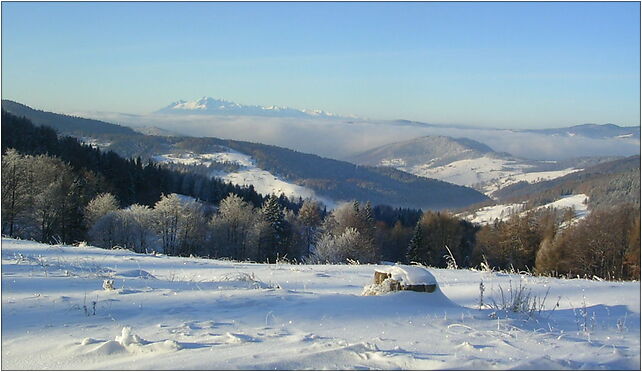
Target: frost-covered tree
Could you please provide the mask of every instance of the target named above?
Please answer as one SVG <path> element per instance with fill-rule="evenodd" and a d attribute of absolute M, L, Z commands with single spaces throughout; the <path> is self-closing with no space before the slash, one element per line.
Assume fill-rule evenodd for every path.
<path fill-rule="evenodd" d="M 313 248 L 318 237 L 319 229 L 322 222 L 321 211 L 318 203 L 309 199 L 304 201 L 303 205 L 299 211 L 298 219 L 302 228 L 302 236 L 305 246 L 303 254 L 305 256 L 309 255 Z"/>
<path fill-rule="evenodd" d="M 341 234 L 337 236 L 327 232 L 323 234 L 319 240 L 311 258 L 314 261 L 325 263 L 345 263 L 348 259 L 360 261 L 360 253 L 362 249 L 363 240 L 360 233 L 354 228 L 349 227 Z"/>
<path fill-rule="evenodd" d="M 139 253 L 145 253 L 156 248 L 158 238 L 154 231 L 154 219 L 153 210 L 146 206 L 135 204 L 121 211 L 123 222 L 127 227 L 127 248 Z"/>
<path fill-rule="evenodd" d="M 179 198 L 176 194 L 172 194 L 168 195 L 163 195 L 159 201 L 154 206 L 153 218 L 156 231 L 161 240 L 161 247 L 164 253 L 171 255 L 176 255 L 178 252 L 179 244 L 178 240 L 179 230 L 179 223 L 181 216 L 181 202 Z"/>
<path fill-rule="evenodd" d="M 119 211 L 112 211 L 102 216 L 95 221 L 88 232 L 89 241 L 92 245 L 103 248 L 110 249 L 118 245 L 122 246 L 126 244 L 122 241 L 122 237 L 119 233 L 120 230 L 121 232 Z"/>
<path fill-rule="evenodd" d="M 83 208 L 88 199 L 92 196 L 96 185 L 92 184 L 93 174 L 87 171 L 75 171 L 69 164 L 51 156 L 43 155 L 33 156 L 19 154 L 9 149 L 2 159 L 2 206 L 3 232 L 12 235 L 47 242 L 61 241 L 70 242 L 84 238 Z"/>
<path fill-rule="evenodd" d="M 10 236 L 14 236 L 16 224 L 20 218 L 25 216 L 31 204 L 32 193 L 31 192 L 31 185 L 32 181 L 28 163 L 24 157 L 11 148 L 2 157 L 2 165 L 1 169 L 2 173 L 2 232 Z"/>
<path fill-rule="evenodd" d="M 218 214 L 213 217 L 209 225 L 212 230 L 212 234 L 210 242 L 210 254 L 219 257 L 228 257 L 241 260 L 254 259 L 258 259 L 258 242 L 260 231 L 267 228 L 267 223 L 263 218 L 262 213 L 257 213 L 254 207 L 235 194 L 230 194 L 224 199 L 220 203 Z"/>
<path fill-rule="evenodd" d="M 359 242 L 353 247 L 351 252 L 347 252 L 346 257 L 364 262 L 375 262 L 379 260 L 379 254 L 374 239 L 374 218 L 368 218 L 371 213 L 371 208 L 361 208 L 359 202 L 355 201 L 350 203 L 343 203 L 336 207 L 334 211 L 328 216 L 324 222 L 323 227 L 324 235 L 326 235 L 326 241 L 328 241 L 327 233 L 335 239 L 343 234 L 348 229 L 353 229 L 358 232 Z"/>
<path fill-rule="evenodd" d="M 182 204 L 181 217 L 179 223 L 179 255 L 201 255 L 206 253 L 204 247 L 205 239 L 206 221 L 203 208 L 201 204 L 195 201 L 191 201 Z"/>
<path fill-rule="evenodd" d="M 202 244 L 202 240 L 204 236 L 205 219 L 201 208 L 196 201 L 183 202 L 177 194 L 163 195 L 160 200 L 155 204 L 152 215 L 154 227 L 160 239 L 162 249 L 164 253 L 171 255 L 183 255 L 196 254 Z"/>
<path fill-rule="evenodd" d="M 91 227 L 94 223 L 103 216 L 111 212 L 115 211 L 119 209 L 119 205 L 118 201 L 115 196 L 109 193 L 103 193 L 98 195 L 88 203 L 88 204 L 85 208 L 85 214 L 84 212 L 86 226 Z"/>
<path fill-rule="evenodd" d="M 34 181 L 32 185 L 33 199 L 33 216 L 35 220 L 36 238 L 44 243 L 59 240 L 66 241 L 65 229 L 69 227 L 66 220 L 72 211 L 80 212 L 76 209 L 78 202 L 77 194 L 78 190 L 73 172 L 70 166 L 58 159 L 42 155 L 32 158 L 32 168 Z"/>

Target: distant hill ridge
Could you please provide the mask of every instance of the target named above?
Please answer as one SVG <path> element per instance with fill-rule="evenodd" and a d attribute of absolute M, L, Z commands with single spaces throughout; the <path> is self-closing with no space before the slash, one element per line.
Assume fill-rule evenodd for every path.
<path fill-rule="evenodd" d="M 589 208 L 594 209 L 607 209 L 625 203 L 640 205 L 640 171 L 641 159 L 640 155 L 624 158 L 602 163 L 588 167 L 584 170 L 551 180 L 531 184 L 522 182 L 511 185 L 499 191 L 494 195 L 501 203 L 510 203 L 527 200 L 538 205 L 544 204 L 555 200 L 561 196 L 573 194 L 585 194 L 589 196 Z"/>
<path fill-rule="evenodd" d="M 640 139 L 640 126 L 632 126 L 624 127 L 609 123 L 607 124 L 584 124 L 561 128 L 542 129 L 532 130 L 522 130 L 523 132 L 527 132 L 551 135 L 566 136 L 581 136 L 589 138 L 623 138 L 630 137 Z"/>
<path fill-rule="evenodd" d="M 48 112 L 35 109 L 20 103 L 9 100 L 2 100 L 2 109 L 10 113 L 19 117 L 25 117 L 29 119 L 36 125 L 48 126 L 57 130 L 62 133 L 80 137 L 94 135 L 136 135 L 137 133 L 131 128 L 98 120 L 84 118 Z"/>
<path fill-rule="evenodd" d="M 510 155 L 495 152 L 492 148 L 480 142 L 466 138 L 456 138 L 445 136 L 425 136 L 413 139 L 380 146 L 353 156 L 349 160 L 359 164 L 370 165 L 383 165 L 400 166 L 409 168 L 418 165 L 428 164 L 432 167 L 443 165 L 459 160 L 478 158 L 483 156 L 506 157 Z"/>

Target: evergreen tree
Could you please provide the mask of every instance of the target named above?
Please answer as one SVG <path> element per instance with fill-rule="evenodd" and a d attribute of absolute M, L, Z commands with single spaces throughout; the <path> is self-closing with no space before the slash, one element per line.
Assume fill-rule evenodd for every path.
<path fill-rule="evenodd" d="M 275 195 L 271 195 L 264 203 L 262 210 L 262 214 L 269 225 L 269 229 L 265 238 L 265 243 L 263 255 L 265 259 L 274 259 L 277 257 L 283 257 L 287 255 L 290 241 L 289 237 L 290 227 L 288 223 L 285 219 L 285 215 L 277 197 Z"/>
<path fill-rule="evenodd" d="M 407 262 L 413 262 L 425 263 L 428 261 L 425 254 L 424 239 L 421 223 L 419 221 L 416 225 L 413 235 L 408 246 L 407 255 Z"/>

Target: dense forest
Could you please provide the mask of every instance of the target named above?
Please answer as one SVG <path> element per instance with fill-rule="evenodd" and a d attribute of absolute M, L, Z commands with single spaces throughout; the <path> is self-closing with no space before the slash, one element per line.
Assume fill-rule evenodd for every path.
<path fill-rule="evenodd" d="M 393 207 L 353 201 L 340 204 L 330 212 L 313 200 L 292 201 L 284 196 L 262 196 L 250 188 L 242 188 L 200 175 L 161 167 L 151 162 L 144 163 L 139 159 L 124 159 L 112 152 L 103 152 L 69 137 L 59 137 L 53 129 L 35 126 L 27 120 L 2 112 L 2 232 L 7 235 L 47 242 L 75 243 L 85 241 L 103 248 L 120 247 L 143 253 L 158 251 L 171 255 L 195 255 L 205 257 L 274 262 L 278 260 L 323 263 L 373 263 L 383 261 L 418 263 L 435 267 L 478 268 L 523 271 L 544 275 L 595 277 L 606 279 L 640 279 L 640 205 L 635 202 L 595 208 L 589 216 L 578 221 L 571 210 L 542 209 L 513 216 L 506 221 L 483 226 L 473 224 L 447 213 Z"/>

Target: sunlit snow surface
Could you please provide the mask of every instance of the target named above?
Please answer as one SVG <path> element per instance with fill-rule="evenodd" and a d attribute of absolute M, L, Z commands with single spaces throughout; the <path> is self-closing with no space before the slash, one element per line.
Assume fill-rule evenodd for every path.
<path fill-rule="evenodd" d="M 255 190 L 264 195 L 274 194 L 278 196 L 283 193 L 287 196 L 296 198 L 300 197 L 304 199 L 309 198 L 323 202 L 327 207 L 333 207 L 335 203 L 329 199 L 318 196 L 313 190 L 287 181 L 265 170 L 258 168 L 254 160 L 248 155 L 230 149 L 226 152 L 199 154 L 192 153 L 168 154 L 153 156 L 154 160 L 160 163 L 173 163 L 189 165 L 203 165 L 208 166 L 215 162 L 222 163 L 226 162 L 238 164 L 240 166 L 239 170 L 230 173 L 219 171 L 213 171 L 211 176 L 220 178 L 235 185 L 246 186 L 253 185 Z"/>
<path fill-rule="evenodd" d="M 573 168 L 555 171 L 529 172 L 532 166 L 518 161 L 504 159 L 487 156 L 477 158 L 460 160 L 441 166 L 433 166 L 433 162 L 411 166 L 407 166 L 403 159 L 384 159 L 380 165 L 392 166 L 404 171 L 423 177 L 432 178 L 464 186 L 474 187 L 490 196 L 498 190 L 515 183 L 523 181 L 530 183 L 534 183 L 561 177 L 582 170 Z"/>
<path fill-rule="evenodd" d="M 120 250 L 112 251 L 89 247 L 48 246 L 31 242 L 2 239 L 2 369 L 192 369 L 316 369 L 640 369 L 640 282 L 610 282 L 556 279 L 463 270 L 430 269 L 449 302 L 428 293 L 400 292 L 379 296 L 359 296 L 363 287 L 372 282 L 374 270 L 383 266 L 255 264 L 203 259 L 142 255 Z M 480 281 L 484 280 L 484 304 L 499 299 L 498 289 L 516 288 L 520 282 L 538 296 L 547 297 L 543 311 L 533 317 L 479 308 Z M 113 279 L 115 290 L 103 290 L 103 279 Z"/>
<path fill-rule="evenodd" d="M 529 211 L 524 210 L 524 204 L 520 203 L 512 204 L 500 204 L 491 206 L 483 207 L 470 214 L 461 214 L 459 216 L 474 223 L 483 224 L 488 224 L 493 223 L 496 219 L 500 221 L 506 221 L 513 215 L 518 214 L 522 216 Z M 573 208 L 575 215 L 571 222 L 574 223 L 586 217 L 589 213 L 587 204 L 584 202 L 588 201 L 588 196 L 584 194 L 575 194 L 562 197 L 555 201 L 536 208 L 535 210 L 550 208 L 562 209 Z"/>

